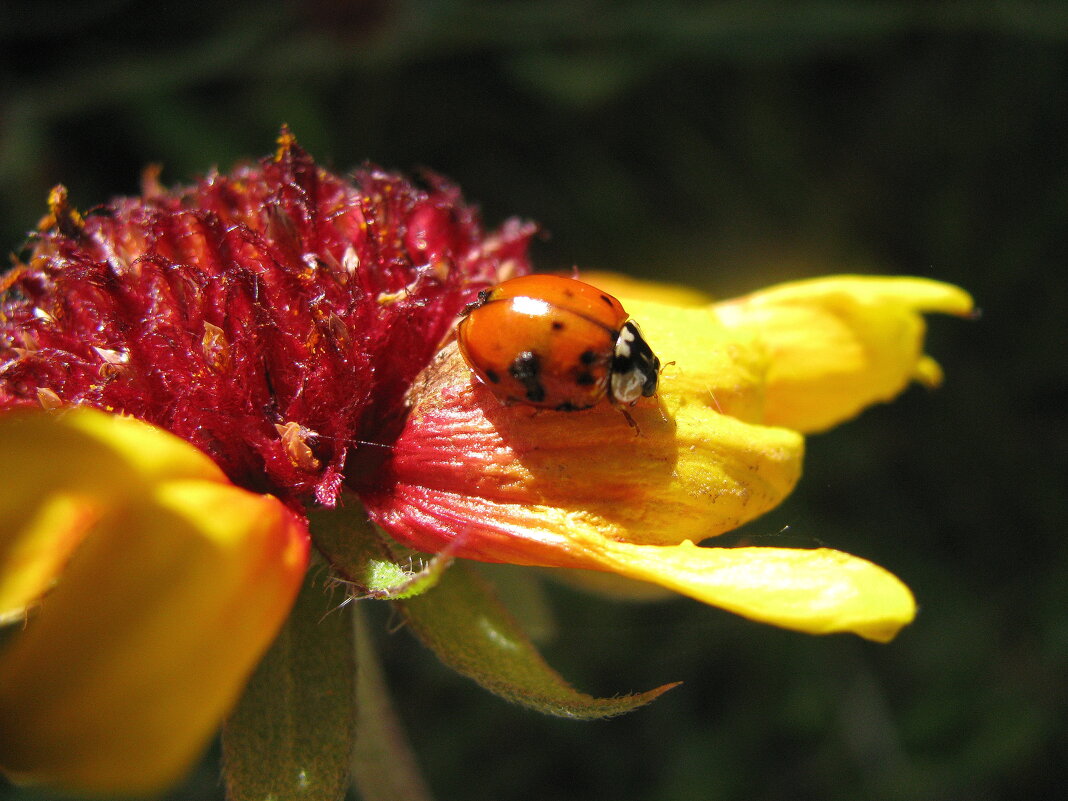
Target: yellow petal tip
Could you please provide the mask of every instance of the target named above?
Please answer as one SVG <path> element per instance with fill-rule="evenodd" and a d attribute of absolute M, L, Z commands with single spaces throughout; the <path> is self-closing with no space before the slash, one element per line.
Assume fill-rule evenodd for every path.
<path fill-rule="evenodd" d="M 923 354 L 920 358 L 914 368 L 913 379 L 924 386 L 930 389 L 934 389 L 938 387 L 943 383 L 944 375 L 943 371 L 939 363 L 929 356 Z"/>

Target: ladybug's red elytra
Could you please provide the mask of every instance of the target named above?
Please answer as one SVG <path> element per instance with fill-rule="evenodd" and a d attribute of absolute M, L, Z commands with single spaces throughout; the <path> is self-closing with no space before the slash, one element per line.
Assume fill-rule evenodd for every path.
<path fill-rule="evenodd" d="M 474 373 L 502 400 L 563 411 L 587 409 L 606 399 L 619 409 L 656 393 L 661 364 L 619 301 L 606 292 L 578 280 L 552 275 L 530 275 L 514 278 L 479 293 L 478 300 L 468 308 L 457 329 L 458 348 Z"/>

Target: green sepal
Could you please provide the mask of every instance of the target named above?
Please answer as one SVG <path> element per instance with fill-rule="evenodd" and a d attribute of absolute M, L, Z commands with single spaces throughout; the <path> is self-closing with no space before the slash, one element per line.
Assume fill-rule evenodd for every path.
<path fill-rule="evenodd" d="M 597 698 L 576 690 L 548 665 L 516 620 L 500 602 L 491 586 L 470 563 L 458 562 L 442 576 L 434 588 L 416 598 L 396 602 L 413 633 L 447 665 L 509 701 L 552 715 L 580 719 L 604 718 L 628 712 L 651 701 L 678 683 L 667 684 L 647 692 L 609 698 Z"/>
<path fill-rule="evenodd" d="M 353 624 L 350 605 L 339 602 L 340 593 L 332 592 L 323 566 L 311 568 L 292 611 L 278 636 L 251 677 L 242 698 L 223 728 L 223 771 L 229 801 L 261 801 L 303 798 L 325 801 L 343 798 L 349 783 L 351 757 L 355 736 L 355 660 Z"/>
<path fill-rule="evenodd" d="M 352 504 L 343 509 L 315 510 L 309 514 L 311 534 L 317 548 L 328 560 L 334 570 L 349 587 L 353 596 L 380 599 L 400 599 L 414 597 L 432 588 L 453 559 L 447 554 L 428 556 L 402 547 L 380 532 L 367 518 L 362 508 L 350 495 L 345 502 Z"/>

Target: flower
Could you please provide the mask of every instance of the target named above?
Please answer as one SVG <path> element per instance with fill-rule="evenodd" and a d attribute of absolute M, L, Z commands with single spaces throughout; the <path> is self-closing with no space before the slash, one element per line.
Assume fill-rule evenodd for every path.
<path fill-rule="evenodd" d="M 849 631 L 884 642 L 913 618 L 915 601 L 900 580 L 867 561 L 831 549 L 709 548 L 695 544 L 755 518 L 780 502 L 800 479 L 804 432 L 824 429 L 896 394 L 913 378 L 936 384 L 938 366 L 922 353 L 922 312 L 969 313 L 971 300 L 957 288 L 921 279 L 842 277 L 787 285 L 715 305 L 679 290 L 627 283 L 617 291 L 665 363 L 658 394 L 632 409 L 638 435 L 608 404 L 579 412 L 548 412 L 502 403 L 474 378 L 450 338 L 452 322 L 481 289 L 530 268 L 525 254 L 535 226 L 512 219 L 489 234 L 454 186 L 431 174 L 425 188 L 370 166 L 345 179 L 319 168 L 284 130 L 275 157 L 168 192 L 147 173 L 144 193 L 80 215 L 57 187 L 24 261 L 0 282 L 0 465 L 13 479 L 0 486 L 0 619 L 26 621 L 0 649 L 0 766 L 13 775 L 95 792 L 157 790 L 178 776 L 218 725 L 286 616 L 308 563 L 308 540 L 336 572 L 366 593 L 396 597 L 413 630 L 448 662 L 508 697 L 562 714 L 589 716 L 621 712 L 664 691 L 603 701 L 579 694 L 542 663 L 509 617 L 489 607 L 485 586 L 449 559 L 591 569 L 659 585 L 755 619 L 811 633 Z M 399 543 L 423 553 L 442 553 L 423 575 L 398 569 Z M 393 540 L 364 531 L 365 513 Z"/>
<path fill-rule="evenodd" d="M 527 270 L 525 250 L 535 227 L 515 220 L 488 234 L 455 187 L 430 174 L 423 189 L 398 175 L 367 166 L 348 180 L 321 169 L 284 130 L 275 157 L 168 192 L 146 173 L 144 196 L 117 200 L 81 215 L 58 186 L 22 262 L 0 282 L 0 441 L 5 477 L 0 534 L 0 619 L 28 621 L 0 654 L 0 766 L 13 775 L 91 791 L 152 791 L 176 779 L 213 733 L 282 622 L 307 566 L 307 508 L 335 505 L 345 474 L 370 470 L 404 415 L 403 396 L 466 302 L 504 273 Z"/>

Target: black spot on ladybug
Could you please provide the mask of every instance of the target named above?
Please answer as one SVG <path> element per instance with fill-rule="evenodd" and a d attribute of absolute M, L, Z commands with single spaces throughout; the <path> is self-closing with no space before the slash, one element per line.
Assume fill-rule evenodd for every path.
<path fill-rule="evenodd" d="M 553 408 L 557 411 L 578 411 L 582 407 L 579 407 L 570 402 L 565 402 Z"/>
<path fill-rule="evenodd" d="M 509 368 L 509 374 L 524 387 L 526 399 L 533 403 L 543 402 L 546 392 L 539 379 L 540 371 L 540 362 L 536 353 L 526 350 L 514 359 Z"/>
<path fill-rule="evenodd" d="M 540 362 L 537 354 L 531 351 L 524 351 L 515 358 L 509 368 L 510 375 L 517 380 L 523 382 L 533 378 L 537 378 L 540 368 Z"/>
<path fill-rule="evenodd" d="M 596 379 L 594 375 L 587 371 L 581 373 L 576 376 L 576 383 L 581 386 L 591 386 L 596 383 Z"/>
<path fill-rule="evenodd" d="M 486 369 L 484 373 L 487 380 L 494 384 L 499 383 L 501 379 L 499 374 L 495 371 L 491 369 Z"/>
<path fill-rule="evenodd" d="M 584 365 L 592 365 L 597 361 L 598 355 L 594 350 L 586 349 L 579 357 L 580 362 Z"/>
<path fill-rule="evenodd" d="M 552 330 L 557 331 L 561 331 L 565 329 L 565 324 L 558 320 L 554 320 L 551 324 Z"/>

